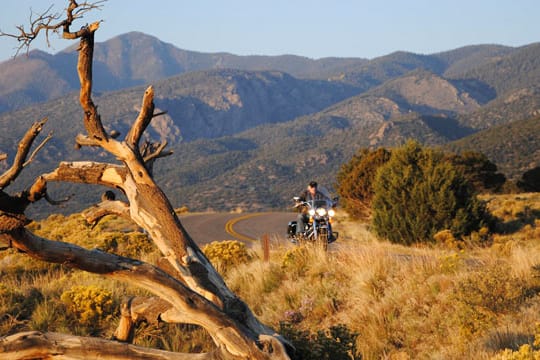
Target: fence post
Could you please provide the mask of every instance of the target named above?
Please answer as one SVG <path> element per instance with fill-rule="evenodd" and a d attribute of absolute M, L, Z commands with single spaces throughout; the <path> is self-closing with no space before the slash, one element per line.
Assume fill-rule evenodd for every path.
<path fill-rule="evenodd" d="M 263 253 L 263 258 L 264 262 L 268 262 L 269 260 L 270 246 L 269 242 L 269 238 L 268 234 L 264 234 L 261 239 L 262 243 Z"/>

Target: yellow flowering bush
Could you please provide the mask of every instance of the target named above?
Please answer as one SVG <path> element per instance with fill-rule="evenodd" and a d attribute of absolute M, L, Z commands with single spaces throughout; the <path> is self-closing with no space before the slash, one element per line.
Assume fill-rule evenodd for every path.
<path fill-rule="evenodd" d="M 214 266 L 221 274 L 225 274 L 228 270 L 237 265 L 247 263 L 252 260 L 253 257 L 248 250 L 244 243 L 234 240 L 226 240 L 228 241 L 212 242 L 204 246 L 202 250 L 206 256 Z"/>
<path fill-rule="evenodd" d="M 540 360 L 540 324 L 536 324 L 536 333 L 534 342 L 532 345 L 526 344 L 521 345 L 517 351 L 513 351 L 510 349 L 506 349 L 502 351 L 493 358 L 496 360 Z"/>
<path fill-rule="evenodd" d="M 98 287 L 94 285 L 88 286 L 75 286 L 61 294 L 61 300 L 66 306 L 69 311 L 76 315 L 81 325 L 92 327 L 96 327 L 104 321 L 110 320 L 116 308 L 112 293 L 109 291 Z"/>

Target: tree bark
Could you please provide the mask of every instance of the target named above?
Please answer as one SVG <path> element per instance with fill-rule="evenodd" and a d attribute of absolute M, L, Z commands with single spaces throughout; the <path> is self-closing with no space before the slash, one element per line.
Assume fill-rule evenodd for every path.
<path fill-rule="evenodd" d="M 3 358 L 13 360 L 43 359 L 74 360 L 102 359 L 107 360 L 191 360 L 206 360 L 221 359 L 218 352 L 213 353 L 195 354 L 177 353 L 142 347 L 120 342 L 90 337 L 84 337 L 55 333 L 45 333 L 34 331 L 26 332 L 0 338 L 0 353 Z"/>
<path fill-rule="evenodd" d="M 165 144 L 146 144 L 142 152 L 139 145 L 142 136 L 154 116 L 154 90 L 149 86 L 143 97 L 141 109 L 130 130 L 123 140 L 118 140 L 105 132 L 100 115 L 92 99 L 92 69 L 94 34 L 99 28 L 99 22 L 88 25 L 75 32 L 69 32 L 79 6 L 75 0 L 70 0 L 65 21 L 61 23 L 66 39 L 80 39 L 79 56 L 77 70 L 81 84 L 79 100 L 83 113 L 83 120 L 87 135 L 77 135 L 77 145 L 100 147 L 119 160 L 121 164 L 108 164 L 89 161 L 83 162 L 63 162 L 53 171 L 38 178 L 30 189 L 17 196 L 11 196 L 3 192 L 3 188 L 13 181 L 23 168 L 32 143 L 41 130 L 43 123 L 34 124 L 21 141 L 14 166 L 0 177 L 0 241 L 40 260 L 51 262 L 121 280 L 146 289 L 158 297 L 143 313 L 127 308 L 123 309 L 120 325 L 116 333 L 117 342 L 47 333 L 27 333 L 0 339 L 0 354 L 23 358 L 86 358 L 90 356 L 111 359 L 278 359 L 289 359 L 286 349 L 287 341 L 257 319 L 246 304 L 229 289 L 221 277 L 183 227 L 167 197 L 155 182 L 149 169 L 153 160 L 171 154 L 164 151 Z M 23 213 L 28 205 L 46 196 L 46 184 L 51 181 L 98 184 L 122 191 L 128 202 L 106 199 L 83 214 L 93 223 L 110 213 L 130 218 L 148 233 L 150 240 L 156 244 L 163 256 L 158 266 L 96 250 L 88 250 L 72 244 L 40 238 L 23 227 L 28 221 Z M 156 316 L 165 321 L 196 324 L 206 329 L 216 344 L 216 352 L 198 355 L 183 355 L 138 348 L 124 343 L 131 340 L 136 318 L 143 316 Z M 85 8 L 92 8 L 91 4 L 84 3 Z"/>

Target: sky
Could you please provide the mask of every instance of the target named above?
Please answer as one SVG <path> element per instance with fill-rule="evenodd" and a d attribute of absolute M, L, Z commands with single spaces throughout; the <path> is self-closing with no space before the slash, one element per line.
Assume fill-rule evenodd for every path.
<path fill-rule="evenodd" d="M 100 42 L 130 31 L 139 31 L 156 37 L 181 49 L 207 53 L 226 52 L 238 55 L 276 55 L 291 54 L 315 59 L 327 57 L 350 57 L 371 59 L 398 51 L 405 51 L 421 54 L 431 54 L 470 45 L 497 44 L 515 47 L 540 41 L 540 0 L 241 0 L 108 0 L 102 4 L 102 9 L 86 16 L 83 22 L 76 23 L 76 27 L 98 20 L 104 20 L 96 34 L 96 41 Z M 53 12 L 63 12 L 69 1 L 63 0 L 0 0 L 0 30 L 6 33 L 13 33 L 18 25 L 27 25 L 31 12 L 42 12 L 52 5 Z M 52 34 L 50 49 L 42 39 L 31 47 L 54 53 L 74 44 Z M 0 37 L 0 62 L 14 56 L 17 43 L 13 38 Z"/>

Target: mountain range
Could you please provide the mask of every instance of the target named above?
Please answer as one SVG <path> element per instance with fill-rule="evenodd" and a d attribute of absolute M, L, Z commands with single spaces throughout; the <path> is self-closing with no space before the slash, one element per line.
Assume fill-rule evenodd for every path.
<path fill-rule="evenodd" d="M 410 137 L 431 146 L 442 146 L 453 151 L 476 150 L 484 152 L 509 179 L 517 179 L 523 172 L 540 165 L 540 42 L 517 48 L 496 45 L 475 45 L 430 55 L 396 52 L 376 59 L 344 58 L 327 58 L 315 60 L 298 56 L 241 56 L 225 53 L 201 53 L 182 50 L 145 34 L 133 32 L 96 44 L 94 67 L 95 100 L 99 107 L 105 127 L 125 134 L 137 113 L 145 87 L 152 83 L 156 94 L 156 107 L 168 113 L 153 120 L 149 133 L 153 139 L 166 140 L 175 154 L 156 163 L 156 176 L 175 206 L 185 205 L 194 210 L 266 210 L 286 207 L 289 198 L 301 190 L 309 179 L 316 179 L 332 187 L 338 168 L 362 147 L 397 146 Z M 29 168 L 20 186 L 30 182 L 37 173 L 50 170 L 60 159 L 108 158 L 92 149 L 72 151 L 74 135 L 83 131 L 77 92 L 76 47 L 72 46 L 54 55 L 37 51 L 0 63 L 0 151 L 12 155 L 21 136 L 32 122 L 44 117 L 49 119 L 47 127 L 54 131 L 54 136 Z M 77 193 L 67 210 L 79 209 L 94 194 L 67 187 Z"/>

